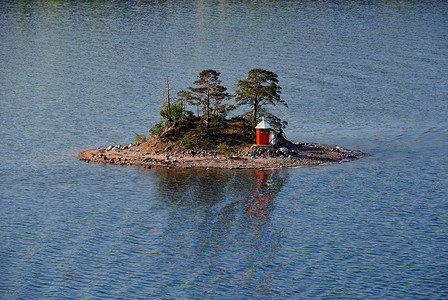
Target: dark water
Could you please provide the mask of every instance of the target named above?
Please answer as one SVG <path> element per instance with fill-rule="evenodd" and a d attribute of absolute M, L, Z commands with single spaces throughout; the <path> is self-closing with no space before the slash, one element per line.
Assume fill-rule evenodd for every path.
<path fill-rule="evenodd" d="M 435 299 L 448 298 L 448 1 L 11 1 L 0 1 L 0 299 L 120 298 L 211 299 L 388 298 Z M 278 115 L 290 122 L 287 134 L 290 140 L 336 144 L 374 155 L 349 163 L 321 167 L 271 171 L 146 170 L 141 168 L 82 163 L 76 157 L 78 151 L 100 146 L 133 142 L 134 132 L 145 133 L 156 120 L 167 74 L 175 91 L 188 87 L 202 69 L 213 68 L 221 72 L 222 81 L 233 92 L 237 80 L 245 77 L 248 70 L 257 66 L 277 72 L 289 109 L 278 109 Z"/>

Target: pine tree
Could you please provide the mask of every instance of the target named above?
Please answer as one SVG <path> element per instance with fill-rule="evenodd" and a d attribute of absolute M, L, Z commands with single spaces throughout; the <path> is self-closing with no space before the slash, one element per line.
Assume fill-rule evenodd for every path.
<path fill-rule="evenodd" d="M 192 98 L 198 101 L 202 107 L 205 116 L 205 120 L 207 127 L 210 120 L 211 114 L 219 114 L 220 111 L 223 111 L 222 101 L 230 96 L 226 92 L 227 88 L 221 85 L 222 82 L 219 78 L 220 73 L 215 70 L 208 69 L 203 71 L 198 75 L 198 79 L 193 83 L 198 87 L 189 87 L 192 93 Z"/>
<path fill-rule="evenodd" d="M 262 69 L 253 69 L 248 72 L 248 77 L 244 80 L 238 80 L 238 89 L 237 89 L 234 96 L 237 103 L 237 107 L 244 105 L 251 105 L 251 111 L 249 112 L 252 116 L 252 126 L 255 126 L 260 112 L 265 111 L 264 106 L 267 105 L 271 105 L 275 106 L 278 102 L 288 107 L 285 101 L 280 98 L 281 88 L 278 84 L 278 76 L 276 73 Z"/>
<path fill-rule="evenodd" d="M 186 108 L 186 104 L 192 105 L 198 107 L 198 117 L 199 115 L 199 108 L 200 103 L 193 97 L 191 92 L 189 91 L 182 90 L 177 93 L 177 102 L 181 104 L 185 112 Z"/>

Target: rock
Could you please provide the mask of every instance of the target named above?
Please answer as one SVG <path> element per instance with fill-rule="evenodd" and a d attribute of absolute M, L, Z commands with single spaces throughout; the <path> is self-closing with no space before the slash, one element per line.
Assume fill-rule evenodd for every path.
<path fill-rule="evenodd" d="M 281 147 L 280 146 L 279 151 L 286 155 L 290 154 L 289 153 L 289 149 L 285 147 Z"/>
<path fill-rule="evenodd" d="M 113 148 L 113 146 L 109 146 L 106 148 L 107 151 L 111 151 Z"/>

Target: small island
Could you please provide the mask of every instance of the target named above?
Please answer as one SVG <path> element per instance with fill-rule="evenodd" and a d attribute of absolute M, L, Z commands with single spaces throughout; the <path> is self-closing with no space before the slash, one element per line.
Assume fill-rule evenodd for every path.
<path fill-rule="evenodd" d="M 228 94 L 219 77 L 220 73 L 214 70 L 202 70 L 194 84 L 195 86 L 178 92 L 175 99 L 170 97 L 169 81 L 167 79 L 167 93 L 160 112 L 161 120 L 150 129 L 148 138 L 143 134 L 135 133 L 135 144 L 123 145 L 113 145 L 80 152 L 78 157 L 87 162 L 100 162 L 118 165 L 133 165 L 148 168 L 158 167 L 167 168 L 209 168 L 232 169 L 271 169 L 301 167 L 344 162 L 364 156 L 361 151 L 350 151 L 337 146 L 330 146 L 300 142 L 292 143 L 286 139 L 284 133 L 287 123 L 268 111 L 267 106 L 283 105 L 287 107 L 286 102 L 280 98 L 281 89 L 278 83 L 277 74 L 261 69 L 252 69 L 245 80 L 238 81 L 238 88 L 233 95 Z M 229 113 L 239 108 L 248 106 L 250 110 L 242 115 L 227 118 Z M 236 106 L 225 103 L 232 98 L 236 100 Z M 188 107 L 196 107 L 196 114 L 191 111 Z"/>

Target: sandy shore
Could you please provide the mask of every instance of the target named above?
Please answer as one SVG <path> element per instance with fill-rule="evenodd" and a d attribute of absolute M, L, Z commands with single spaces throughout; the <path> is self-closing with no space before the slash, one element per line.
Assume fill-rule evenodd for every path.
<path fill-rule="evenodd" d="M 289 143 L 287 147 L 277 149 L 267 146 L 253 146 L 232 155 L 226 155 L 216 152 L 197 150 L 173 150 L 168 147 L 163 150 L 154 150 L 135 145 L 117 145 L 83 151 L 78 154 L 79 158 L 87 162 L 97 162 L 108 163 L 118 165 L 133 165 L 148 168 L 158 167 L 165 168 L 209 168 L 232 169 L 272 169 L 302 167 L 336 163 L 356 159 L 366 155 L 358 151 L 350 151 L 337 146 L 318 145 L 305 143 Z"/>

